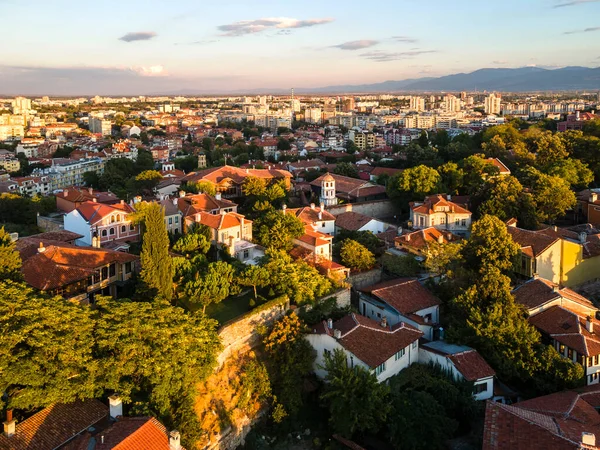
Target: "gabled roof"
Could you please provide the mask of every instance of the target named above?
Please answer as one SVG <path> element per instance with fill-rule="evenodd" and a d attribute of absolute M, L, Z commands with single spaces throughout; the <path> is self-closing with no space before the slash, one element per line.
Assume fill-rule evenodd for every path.
<path fill-rule="evenodd" d="M 335 181 L 335 187 L 336 193 L 348 198 L 355 198 L 381 194 L 387 192 L 384 186 L 376 185 L 368 181 L 363 180 L 330 173 L 327 173 L 316 179 L 310 183 L 313 186 L 320 187 L 323 181 Z"/>
<path fill-rule="evenodd" d="M 596 410 L 600 405 L 600 385 L 596 384 L 574 391 L 561 392 L 509 405 L 488 401 L 486 409 L 483 450 L 507 449 L 526 450 L 532 449 L 536 450 L 549 449 L 566 450 L 595 449 L 599 447 L 582 445 L 582 433 L 590 433 L 600 437 L 600 416 Z"/>
<path fill-rule="evenodd" d="M 337 340 L 344 348 L 353 354 L 372 369 L 377 367 L 403 349 L 423 336 L 422 332 L 403 322 L 399 323 L 392 327 L 388 326 L 384 327 L 379 323 L 366 317 L 353 313 L 333 323 L 333 330 L 329 329 L 325 321 L 314 328 L 314 333 L 333 335 L 334 328 L 341 331 L 341 338 Z"/>
<path fill-rule="evenodd" d="M 392 176 L 396 174 L 401 173 L 403 169 L 399 169 L 386 167 L 376 167 L 369 173 L 374 176 L 379 176 L 384 174 L 390 176 Z"/>
<path fill-rule="evenodd" d="M 115 194 L 108 192 L 96 191 L 90 188 L 70 187 L 55 195 L 56 198 L 64 199 L 64 200 L 75 203 L 81 203 L 87 201 L 91 201 L 95 198 L 98 203 L 112 204 L 120 202 L 118 198 Z"/>
<path fill-rule="evenodd" d="M 527 253 L 531 256 L 536 257 L 540 255 L 555 243 L 560 240 L 560 236 L 551 236 L 543 232 L 527 230 L 513 226 L 508 226 L 507 230 L 515 242 L 521 246 L 521 250 Z"/>
<path fill-rule="evenodd" d="M 136 261 L 138 257 L 131 254 L 104 249 L 100 249 L 89 247 L 80 247 L 55 241 L 52 245 L 46 245 L 45 250 L 31 255 L 24 254 L 30 246 L 19 249 L 24 260 L 21 270 L 26 282 L 35 288 L 42 290 L 49 290 L 59 288 L 84 279 L 94 274 L 98 268 L 114 263 L 123 263 Z"/>
<path fill-rule="evenodd" d="M 102 204 L 90 201 L 86 201 L 78 206 L 76 210 L 91 226 L 99 222 L 104 218 L 114 213 L 123 213 L 127 214 L 135 212 L 134 210 L 128 203 L 117 203 L 113 205 Z"/>
<path fill-rule="evenodd" d="M 108 407 L 98 400 L 92 399 L 83 401 L 76 401 L 70 404 L 58 403 L 51 405 L 22 422 L 16 424 L 16 433 L 9 438 L 4 434 L 0 434 L 0 448 L 14 450 L 53 450 L 61 446 L 89 428 L 107 416 L 109 411 Z"/>
<path fill-rule="evenodd" d="M 297 240 L 305 243 L 313 247 L 316 247 L 330 244 L 333 238 L 332 236 L 316 231 L 314 231 L 310 225 L 305 225 L 305 233 L 297 239 Z"/>
<path fill-rule="evenodd" d="M 233 208 L 237 206 L 237 204 L 226 199 L 217 200 L 217 198 L 205 193 L 199 193 L 201 194 L 189 195 L 177 199 L 177 204 L 179 209 L 185 217 L 201 212 L 208 212 L 225 208 Z"/>
<path fill-rule="evenodd" d="M 227 229 L 240 226 L 242 225 L 242 221 L 247 224 L 253 223 L 242 215 L 237 213 L 230 212 L 223 214 L 217 214 L 199 213 L 192 218 L 197 222 L 216 230 Z"/>
<path fill-rule="evenodd" d="M 459 236 L 455 235 L 448 231 L 440 230 L 434 227 L 431 227 L 409 233 L 404 234 L 395 238 L 395 243 L 421 250 L 427 248 L 428 244 L 435 242 L 445 244 L 457 241 L 461 239 Z"/>
<path fill-rule="evenodd" d="M 416 279 L 412 278 L 399 278 L 369 286 L 359 290 L 365 293 L 367 293 L 391 306 L 400 313 L 404 315 L 412 314 L 427 308 L 440 305 L 440 300 L 436 297 Z"/>
<path fill-rule="evenodd" d="M 379 221 L 378 220 L 366 215 L 357 212 L 349 211 L 350 212 L 345 212 L 335 217 L 335 225 L 340 228 L 351 231 L 357 231 L 359 230 L 373 220 Z"/>
<path fill-rule="evenodd" d="M 181 180 L 190 182 L 209 181 L 214 184 L 218 184 L 225 179 L 229 179 L 237 184 L 241 184 L 249 176 L 268 179 L 283 178 L 283 179 L 292 177 L 291 173 L 285 170 L 279 169 L 242 169 L 237 167 L 227 166 L 211 168 L 195 172 L 191 172 Z"/>
<path fill-rule="evenodd" d="M 561 287 L 557 284 L 551 281 L 541 278 L 532 278 L 512 291 L 517 302 L 524 305 L 530 310 L 536 309 L 549 302 L 563 298 L 580 305 L 586 309 L 596 309 L 591 301 L 572 290 L 565 287 Z"/>
<path fill-rule="evenodd" d="M 487 378 L 494 376 L 495 372 L 477 351 L 469 347 L 452 344 L 442 341 L 433 341 L 421 344 L 421 349 L 444 356 L 450 360 L 467 381 L 476 381 L 480 379 Z"/>
<path fill-rule="evenodd" d="M 446 195 L 442 194 L 437 194 L 435 195 L 431 195 L 426 197 L 423 202 L 411 202 L 410 205 L 412 211 L 417 213 L 426 214 L 433 214 L 437 212 L 441 212 L 447 209 L 447 212 L 461 214 L 467 214 L 471 215 L 471 212 L 456 203 L 455 203 L 448 199 Z"/>
<path fill-rule="evenodd" d="M 103 432 L 104 443 L 97 442 L 95 449 L 100 450 L 169 450 L 169 439 L 166 427 L 156 419 L 152 417 L 122 417 L 108 429 Z"/>
<path fill-rule="evenodd" d="M 323 210 L 319 207 L 301 207 L 303 208 L 291 209 L 287 209 L 285 213 L 292 213 L 306 224 L 313 224 L 317 222 L 324 221 L 335 221 L 336 217 L 324 209 Z M 319 213 L 322 213 L 320 219 L 319 217 Z"/>
<path fill-rule="evenodd" d="M 500 160 L 497 158 L 487 158 L 487 160 L 485 160 L 499 169 L 500 174 L 510 174 L 511 172 L 509 168 Z"/>

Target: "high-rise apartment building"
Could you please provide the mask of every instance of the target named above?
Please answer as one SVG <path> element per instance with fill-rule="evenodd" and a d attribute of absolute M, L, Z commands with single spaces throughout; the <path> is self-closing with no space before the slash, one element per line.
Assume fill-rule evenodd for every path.
<path fill-rule="evenodd" d="M 445 109 L 448 112 L 453 112 L 460 111 L 460 102 L 458 98 L 453 95 L 449 94 L 448 94 L 444 97 Z"/>
<path fill-rule="evenodd" d="M 345 98 L 343 102 L 343 112 L 352 112 L 355 108 L 355 99 L 352 97 L 348 97 L 350 98 Z"/>
<path fill-rule="evenodd" d="M 104 136 L 111 135 L 112 131 L 112 126 L 111 121 L 103 118 L 97 117 L 89 117 L 89 131 L 95 134 L 100 134 Z"/>
<path fill-rule="evenodd" d="M 410 104 L 409 106 L 410 110 L 419 112 L 425 110 L 425 99 L 421 97 L 410 97 Z"/>
<path fill-rule="evenodd" d="M 500 95 L 497 95 L 493 93 L 485 98 L 484 108 L 485 114 L 500 114 L 501 108 L 501 99 Z"/>
<path fill-rule="evenodd" d="M 27 113 L 30 109 L 31 111 L 31 100 L 27 98 L 23 97 L 16 97 L 12 102 L 12 110 L 13 114 L 20 114 Z"/>
<path fill-rule="evenodd" d="M 304 117 L 306 122 L 316 124 L 321 122 L 322 117 L 322 113 L 321 108 L 307 108 L 304 113 Z"/>

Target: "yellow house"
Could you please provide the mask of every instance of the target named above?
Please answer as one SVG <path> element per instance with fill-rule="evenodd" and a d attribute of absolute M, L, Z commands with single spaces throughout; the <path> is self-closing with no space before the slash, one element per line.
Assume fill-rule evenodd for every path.
<path fill-rule="evenodd" d="M 600 237 L 596 235 L 589 235 L 584 232 L 579 233 L 565 229 L 550 227 L 534 231 L 517 228 L 516 221 L 512 220 L 508 223 L 508 231 L 515 242 L 521 246 L 521 255 L 516 265 L 515 272 L 531 278 L 535 275 L 563 286 L 571 287 L 600 278 Z"/>

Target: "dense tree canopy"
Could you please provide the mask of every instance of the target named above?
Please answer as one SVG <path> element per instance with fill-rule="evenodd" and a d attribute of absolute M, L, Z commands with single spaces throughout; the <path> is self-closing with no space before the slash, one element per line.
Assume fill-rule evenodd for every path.
<path fill-rule="evenodd" d="M 3 226 L 0 230 L 0 280 L 9 280 L 18 281 L 22 278 L 20 270 L 22 265 L 22 261 L 15 244 L 12 240 L 9 234 L 5 230 Z"/>
<path fill-rule="evenodd" d="M 270 208 L 254 220 L 253 227 L 253 236 L 256 242 L 266 248 L 281 249 L 291 249 L 293 239 L 298 238 L 305 233 L 304 223 L 293 214 L 287 214 L 282 211 Z"/>
<path fill-rule="evenodd" d="M 367 270 L 372 268 L 376 262 L 373 254 L 365 247 L 358 242 L 347 238 L 341 245 L 340 254 L 342 262 L 344 265 L 352 269 L 361 270 Z"/>

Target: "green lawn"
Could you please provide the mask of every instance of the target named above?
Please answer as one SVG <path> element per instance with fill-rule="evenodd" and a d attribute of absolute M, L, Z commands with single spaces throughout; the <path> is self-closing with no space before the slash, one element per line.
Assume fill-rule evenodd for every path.
<path fill-rule="evenodd" d="M 229 297 L 221 303 L 209 305 L 206 311 L 208 315 L 216 320 L 221 324 L 244 314 L 250 310 L 249 302 L 252 297 L 253 299 L 253 292 L 251 291 L 240 296 Z"/>

